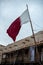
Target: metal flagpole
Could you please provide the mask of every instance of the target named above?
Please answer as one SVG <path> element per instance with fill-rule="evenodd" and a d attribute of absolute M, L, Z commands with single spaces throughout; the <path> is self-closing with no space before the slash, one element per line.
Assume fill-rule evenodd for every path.
<path fill-rule="evenodd" d="M 30 14 L 29 14 L 28 5 L 26 4 L 27 10 L 28 10 L 28 15 L 30 20 L 31 30 L 32 30 L 33 38 L 34 39 L 34 43 L 35 43 L 35 54 L 39 51 L 37 50 L 37 44 L 36 44 L 35 34 L 34 34 L 33 26 L 32 26 L 32 21 L 31 21 Z M 37 60 L 36 57 L 35 57 L 35 62 Z M 40 65 L 42 64 L 40 63 Z M 36 56 L 36 55 L 35 56 Z"/>
<path fill-rule="evenodd" d="M 34 40 L 36 46 L 36 42 L 34 32 L 31 19 L 30 18 L 28 7 L 28 5 L 25 6 L 27 6 L 28 14 L 30 21 L 31 28 Z"/>

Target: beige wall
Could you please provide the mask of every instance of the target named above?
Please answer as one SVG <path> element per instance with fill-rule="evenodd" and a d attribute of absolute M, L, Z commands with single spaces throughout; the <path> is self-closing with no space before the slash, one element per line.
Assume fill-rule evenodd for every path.
<path fill-rule="evenodd" d="M 2 54 L 5 47 L 6 46 L 0 45 L 0 64 L 2 60 Z"/>
<path fill-rule="evenodd" d="M 34 40 L 32 37 L 34 36 L 29 36 L 31 37 L 27 37 L 14 43 L 8 44 L 4 50 L 3 53 L 7 53 L 13 51 L 19 50 L 23 48 L 29 47 L 30 46 L 35 45 Z M 41 31 L 35 34 L 36 44 L 38 45 L 43 43 L 43 31 Z"/>

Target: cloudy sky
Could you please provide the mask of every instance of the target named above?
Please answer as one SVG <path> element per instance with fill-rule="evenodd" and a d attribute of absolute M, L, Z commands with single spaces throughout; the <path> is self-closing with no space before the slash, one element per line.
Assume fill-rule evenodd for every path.
<path fill-rule="evenodd" d="M 26 10 L 26 4 L 28 4 L 28 7 L 30 15 L 32 22 L 34 30 L 35 33 L 41 30 L 43 30 L 43 0 L 0 0 L 0 44 L 6 45 L 14 42 L 8 35 L 6 32 L 6 31 L 12 22 Z M 32 35 L 30 24 L 29 22 L 23 25 L 22 26 L 20 31 L 16 39 L 16 41 L 17 41 L 24 38 L 29 36 Z"/>

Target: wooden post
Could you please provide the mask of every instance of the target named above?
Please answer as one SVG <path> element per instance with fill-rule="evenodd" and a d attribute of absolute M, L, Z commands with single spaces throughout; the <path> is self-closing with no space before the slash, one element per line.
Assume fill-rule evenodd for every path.
<path fill-rule="evenodd" d="M 17 57 L 16 55 L 15 65 L 18 60 L 19 52 L 17 50 Z"/>
<path fill-rule="evenodd" d="M 24 62 L 24 50 L 20 51 L 22 52 L 22 62 Z"/>
<path fill-rule="evenodd" d="M 11 63 L 11 52 L 10 54 L 10 65 Z"/>

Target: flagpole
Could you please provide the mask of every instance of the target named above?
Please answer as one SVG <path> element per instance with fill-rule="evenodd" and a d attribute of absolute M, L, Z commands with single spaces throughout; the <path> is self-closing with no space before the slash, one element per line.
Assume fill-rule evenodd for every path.
<path fill-rule="evenodd" d="M 34 40 L 36 46 L 36 44 L 35 36 L 34 32 L 31 19 L 29 14 L 28 5 L 25 6 L 27 6 L 28 14 L 30 21 L 31 28 Z"/>
<path fill-rule="evenodd" d="M 37 50 L 37 44 L 36 44 L 35 34 L 34 34 L 33 26 L 32 26 L 32 21 L 31 21 L 30 15 L 29 15 L 28 5 L 26 4 L 27 10 L 28 10 L 28 15 L 30 20 L 31 30 L 32 30 L 33 38 L 34 39 L 34 43 L 35 43 L 35 54 L 36 54 L 36 52 L 38 52 L 38 50 Z M 35 56 L 35 61 L 37 60 Z M 36 56 L 36 55 L 35 55 Z"/>

